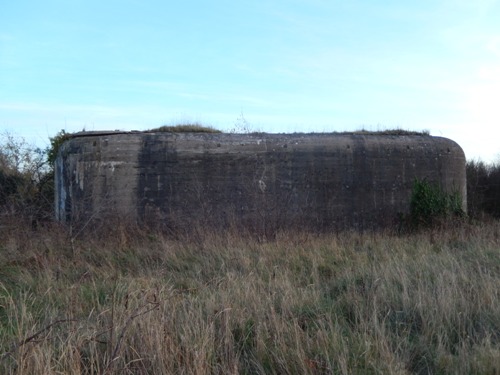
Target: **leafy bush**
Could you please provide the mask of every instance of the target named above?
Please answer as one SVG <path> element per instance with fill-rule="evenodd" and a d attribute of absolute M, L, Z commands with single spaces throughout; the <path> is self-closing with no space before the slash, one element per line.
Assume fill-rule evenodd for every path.
<path fill-rule="evenodd" d="M 438 185 L 425 180 L 416 179 L 414 183 L 410 205 L 411 217 L 412 224 L 415 226 L 430 226 L 434 224 L 439 220 L 447 219 L 451 217 L 461 217 L 465 214 L 462 208 L 462 198 L 458 192 L 448 193 L 442 190 Z"/>
<path fill-rule="evenodd" d="M 47 160 L 50 166 L 53 167 L 60 147 L 65 141 L 71 138 L 71 134 L 66 132 L 65 130 L 62 130 L 55 135 L 55 136 L 50 138 L 50 142 L 51 144 L 50 148 L 46 150 L 47 156 Z"/>

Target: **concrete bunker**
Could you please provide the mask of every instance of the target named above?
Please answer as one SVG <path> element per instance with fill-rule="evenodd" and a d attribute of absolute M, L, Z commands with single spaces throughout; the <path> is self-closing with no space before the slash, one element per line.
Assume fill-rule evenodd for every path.
<path fill-rule="evenodd" d="M 315 230 L 376 228 L 394 225 L 399 215 L 409 213 L 412 189 L 415 179 L 425 179 L 440 186 L 445 192 L 460 192 L 466 209 L 465 157 L 461 148 L 452 140 L 427 135 L 363 133 L 258 134 L 140 132 L 85 132 L 75 134 L 61 146 L 56 163 L 56 215 L 58 220 L 68 223 L 82 223 L 94 220 L 121 220 L 172 227 L 189 227 L 196 224 L 218 227 L 241 225 L 251 230 L 294 228 Z"/>

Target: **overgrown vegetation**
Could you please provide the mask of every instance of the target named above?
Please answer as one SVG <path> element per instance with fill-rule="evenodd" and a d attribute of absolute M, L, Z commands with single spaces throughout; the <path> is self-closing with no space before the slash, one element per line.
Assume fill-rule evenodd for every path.
<path fill-rule="evenodd" d="M 419 131 L 415 131 L 407 130 L 400 128 L 397 128 L 393 129 L 389 129 L 377 131 L 374 131 L 363 129 L 355 131 L 353 134 L 370 135 L 383 135 L 398 136 L 409 135 L 430 136 L 430 132 L 427 130 Z"/>
<path fill-rule="evenodd" d="M 43 220 L 51 216 L 53 201 L 53 181 L 47 161 L 45 151 L 30 144 L 23 139 L 4 132 L 0 137 L 0 225 L 8 225 L 8 219 L 12 216 L 25 219 L 35 225 L 39 220 Z"/>
<path fill-rule="evenodd" d="M 50 139 L 50 147 L 43 149 L 30 144 L 24 139 L 5 132 L 0 137 L 0 225 L 11 225 L 13 218 L 31 223 L 34 227 L 41 223 L 52 221 L 54 214 L 54 173 L 53 168 L 59 147 L 70 135 L 62 131 Z"/>
<path fill-rule="evenodd" d="M 185 132 L 206 133 L 221 133 L 221 131 L 211 127 L 204 126 L 195 122 L 194 124 L 169 125 L 162 126 L 158 128 L 151 129 L 150 132 Z"/>
<path fill-rule="evenodd" d="M 322 234 L 279 232 L 270 241 L 232 230 L 216 233 L 200 229 L 192 236 L 173 235 L 124 225 L 120 223 L 94 233 L 72 232 L 50 220 L 53 188 L 51 181 L 54 156 L 66 135 L 63 131 L 51 139 L 49 150 L 39 150 L 10 136 L 3 137 L 0 160 L 0 373 L 11 374 L 230 374 L 458 374 L 500 374 L 500 221 L 483 219 L 499 217 L 499 166 L 473 162 L 467 163 L 469 216 L 474 220 L 459 220 L 451 226 L 432 225 L 460 214 L 459 195 L 447 194 L 426 181 L 415 181 L 412 209 L 414 222 L 423 224 L 420 231 L 363 233 L 346 232 Z"/>
<path fill-rule="evenodd" d="M 174 239 L 162 234 L 116 227 L 100 240 L 99 235 L 71 239 L 63 229 L 56 227 L 35 231 L 22 227 L 23 232 L 2 232 L 0 306 L 0 372 L 34 374 L 70 373 L 163 374 L 251 374 L 360 374 L 373 373 L 396 374 L 494 374 L 500 372 L 500 224 L 493 223 L 486 226 L 464 225 L 454 230 L 425 232 L 409 235 L 342 233 L 317 236 L 297 233 L 282 233 L 271 242 L 262 242 L 240 233 L 205 233 L 195 238 Z"/>
<path fill-rule="evenodd" d="M 461 218 L 465 216 L 465 212 L 462 208 L 462 197 L 459 192 L 447 193 L 436 184 L 425 180 L 418 180 L 417 178 L 414 182 L 410 205 L 410 213 L 411 225 L 416 228 L 422 227 L 430 227 L 437 224 L 438 221 L 442 222 L 454 218 Z"/>
<path fill-rule="evenodd" d="M 72 135 L 64 130 L 59 131 L 55 136 L 50 138 L 50 147 L 46 150 L 47 160 L 48 163 L 51 168 L 53 168 L 55 163 L 60 146 L 67 140 L 71 138 Z"/>
<path fill-rule="evenodd" d="M 500 218 L 500 163 L 487 164 L 480 161 L 469 161 L 466 168 L 467 176 L 467 198 L 469 215 L 475 218 L 484 220 L 487 217 L 498 219 Z"/>

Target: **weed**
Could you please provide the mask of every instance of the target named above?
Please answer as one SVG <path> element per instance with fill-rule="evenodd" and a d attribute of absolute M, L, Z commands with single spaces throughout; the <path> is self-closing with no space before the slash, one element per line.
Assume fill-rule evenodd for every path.
<path fill-rule="evenodd" d="M 422 180 L 416 179 L 414 182 L 410 204 L 411 218 L 412 224 L 417 227 L 422 226 L 428 227 L 440 220 L 445 220 L 451 217 L 463 217 L 465 213 L 462 208 L 462 198 L 458 192 L 448 193 L 444 191 L 437 185 L 426 180 Z"/>

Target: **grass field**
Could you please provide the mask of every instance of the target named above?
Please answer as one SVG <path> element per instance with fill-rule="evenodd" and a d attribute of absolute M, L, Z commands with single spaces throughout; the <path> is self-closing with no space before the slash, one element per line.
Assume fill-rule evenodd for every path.
<path fill-rule="evenodd" d="M 500 223 L 495 222 L 401 235 L 382 233 L 346 233 L 330 234 L 282 233 L 267 241 L 236 233 L 202 233 L 183 238 L 118 227 L 108 233 L 71 237 L 66 229 L 56 226 L 36 230 L 4 227 L 0 231 L 0 373 L 35 374 L 421 374 L 500 374 Z"/>

